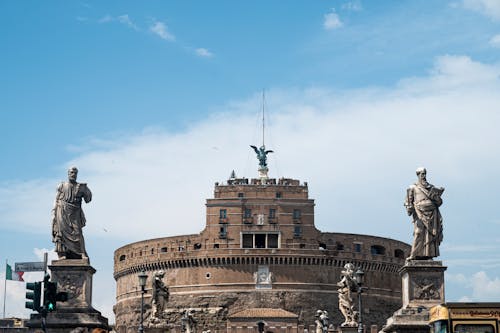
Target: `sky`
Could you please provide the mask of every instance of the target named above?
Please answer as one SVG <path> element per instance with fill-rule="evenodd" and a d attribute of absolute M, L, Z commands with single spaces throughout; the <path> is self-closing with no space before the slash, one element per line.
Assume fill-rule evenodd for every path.
<path fill-rule="evenodd" d="M 451 301 L 500 301 L 500 215 L 498 208 L 500 181 L 500 0 L 373 1 L 145 1 L 4 1 L 0 5 L 0 262 L 39 261 L 47 251 L 54 260 L 50 216 L 57 185 L 66 179 L 68 166 L 76 165 L 80 169 L 78 181 L 87 182 L 94 199 L 83 207 L 88 220 L 84 233 L 91 264 L 95 269 L 93 305 L 114 323 L 113 250 L 129 243 L 152 238 L 198 233 L 205 227 L 205 200 L 213 195 L 213 183 L 226 181 L 233 169 L 238 177 L 257 177 L 258 162 L 249 145 L 261 145 L 261 105 L 266 109 L 265 145 L 275 152 L 269 156 L 270 177 L 291 177 L 309 182 L 309 196 L 315 200 L 315 224 L 321 231 L 369 234 L 412 242 L 412 226 L 403 206 L 406 188 L 416 180 L 415 169 L 425 165 L 429 182 L 446 188 L 443 197 L 444 238 L 439 259 L 446 265 L 446 300 Z M 6 316 L 28 317 L 29 312 L 24 307 L 25 283 L 7 281 Z M 26 273 L 27 282 L 41 279 L 40 273 Z M 4 281 L 5 269 L 0 269 L 0 280 Z"/>

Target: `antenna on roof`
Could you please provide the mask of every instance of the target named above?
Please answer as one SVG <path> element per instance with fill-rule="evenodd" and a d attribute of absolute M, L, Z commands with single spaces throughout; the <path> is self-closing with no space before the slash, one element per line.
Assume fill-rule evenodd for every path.
<path fill-rule="evenodd" d="M 262 96 L 262 147 L 258 148 L 252 145 L 250 147 L 255 151 L 257 155 L 257 159 L 259 160 L 259 169 L 258 169 L 260 180 L 264 180 L 268 179 L 268 174 L 267 174 L 269 170 L 267 166 L 267 154 L 274 152 L 271 150 L 266 150 L 265 145 L 265 92 L 263 89 Z"/>
<path fill-rule="evenodd" d="M 265 146 L 265 109 L 265 89 L 263 89 L 262 94 L 262 146 Z"/>

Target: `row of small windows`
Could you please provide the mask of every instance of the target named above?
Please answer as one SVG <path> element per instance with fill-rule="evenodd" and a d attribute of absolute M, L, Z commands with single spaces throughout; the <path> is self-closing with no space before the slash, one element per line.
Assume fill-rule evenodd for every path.
<path fill-rule="evenodd" d="M 280 192 L 276 192 L 275 195 L 276 198 L 278 199 L 282 198 L 282 193 Z M 242 198 L 244 197 L 244 193 L 241 192 L 237 194 L 238 198 Z"/>
<path fill-rule="evenodd" d="M 278 248 L 278 234 L 272 233 L 267 234 L 243 234 L 242 243 L 242 248 Z M 369 252 L 373 255 L 386 255 L 386 248 L 380 245 L 372 245 Z M 219 238 L 223 239 L 227 238 L 227 225 L 220 225 Z M 302 238 L 302 226 L 294 226 L 294 238 Z M 394 252 L 394 257 L 401 259 L 405 259 L 405 255 L 404 251 L 400 249 L 396 249 Z M 353 243 L 353 252 L 362 253 L 362 243 Z M 340 251 L 344 251 L 346 247 L 341 243 L 336 243 L 336 250 Z M 202 248 L 202 243 L 196 243 L 192 246 L 194 250 L 198 250 Z M 168 247 L 161 247 L 159 250 L 160 253 L 164 253 L 168 252 Z M 320 243 L 320 249 L 327 250 L 326 244 Z M 119 261 L 123 261 L 126 259 L 126 255 L 124 254 L 119 257 Z M 182 245 L 178 247 L 178 251 L 183 251 L 186 249 Z M 143 250 L 139 251 L 139 256 L 143 256 Z M 151 249 L 151 254 L 154 254 L 155 249 Z M 214 244 L 214 248 L 218 248 L 218 244 Z"/>
<path fill-rule="evenodd" d="M 251 218 L 252 216 L 252 209 L 246 208 L 245 208 L 243 213 L 243 217 L 246 218 Z M 301 217 L 301 210 L 299 209 L 294 209 L 292 215 L 294 220 L 295 219 L 300 219 Z M 268 212 L 268 218 L 271 219 L 276 218 L 276 209 L 274 208 L 270 208 Z M 219 218 L 222 219 L 227 219 L 227 209 L 220 209 L 219 212 Z"/>
<path fill-rule="evenodd" d="M 370 248 L 370 253 L 373 255 L 386 255 L 386 248 L 380 245 L 372 245 Z M 401 259 L 404 259 L 405 257 L 404 251 L 400 249 L 396 249 L 394 252 L 394 257 Z M 362 243 L 353 243 L 353 251 L 358 253 L 362 252 Z M 340 243 L 336 243 L 336 250 L 340 251 L 344 251 L 345 249 L 344 245 Z"/>

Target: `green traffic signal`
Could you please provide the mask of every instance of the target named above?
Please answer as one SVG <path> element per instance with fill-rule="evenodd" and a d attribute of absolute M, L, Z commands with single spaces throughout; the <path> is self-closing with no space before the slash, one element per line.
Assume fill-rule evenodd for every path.
<path fill-rule="evenodd" d="M 51 312 L 56 310 L 57 294 L 57 282 L 52 282 L 47 280 L 46 278 L 44 285 L 44 306 L 47 311 Z"/>
<path fill-rule="evenodd" d="M 49 281 L 51 276 L 47 274 L 44 279 L 44 309 L 49 312 L 55 311 L 56 309 L 57 302 L 64 302 L 68 300 L 68 292 L 57 292 L 57 282 L 53 281 Z"/>
<path fill-rule="evenodd" d="M 26 293 L 26 299 L 30 300 L 32 301 L 26 301 L 25 304 L 25 308 L 34 310 L 35 311 L 40 312 L 41 308 L 41 282 L 27 282 L 26 285 L 26 289 L 28 290 Z"/>

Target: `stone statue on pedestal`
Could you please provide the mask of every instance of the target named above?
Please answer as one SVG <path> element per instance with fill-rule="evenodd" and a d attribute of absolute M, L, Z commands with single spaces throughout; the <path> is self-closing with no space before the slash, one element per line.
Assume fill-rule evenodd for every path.
<path fill-rule="evenodd" d="M 168 287 L 163 281 L 164 276 L 165 274 L 163 270 L 159 270 L 161 271 L 156 272 L 154 277 L 152 289 L 152 316 L 156 318 L 162 318 L 164 315 L 164 313 L 169 296 L 169 292 Z"/>
<path fill-rule="evenodd" d="M 82 229 L 86 223 L 85 216 L 81 207 L 82 199 L 87 203 L 91 201 L 92 197 L 92 193 L 85 183 L 80 183 L 76 182 L 78 171 L 77 167 L 71 167 L 68 171 L 68 181 L 61 183 L 58 187 L 54 207 L 52 211 L 52 234 L 55 245 L 55 249 L 60 259 L 88 259 L 83 236 Z"/>
<path fill-rule="evenodd" d="M 315 321 L 316 327 L 316 333 L 325 333 L 328 331 L 329 325 L 329 319 L 328 312 L 325 310 L 317 310 L 315 315 L 316 319 Z"/>
<path fill-rule="evenodd" d="M 182 318 L 181 319 L 182 327 L 182 331 L 186 333 L 196 333 L 196 325 L 197 321 L 194 317 L 195 310 L 193 309 L 188 309 L 186 310 L 185 310 Z"/>
<path fill-rule="evenodd" d="M 418 179 L 416 183 L 410 186 L 407 190 L 405 205 L 408 215 L 412 217 L 412 222 L 414 226 L 413 241 L 411 252 L 408 260 L 424 260 L 433 258 L 439 256 L 439 246 L 443 238 L 442 218 L 439 209 L 442 204 L 441 196 L 444 191 L 443 187 L 436 187 L 426 181 L 426 168 L 418 168 L 416 172 Z"/>
<path fill-rule="evenodd" d="M 339 308 L 343 315 L 346 320 L 340 325 L 343 327 L 357 327 L 357 318 L 358 314 L 357 311 L 354 311 L 354 302 L 352 297 L 352 293 L 356 288 L 356 283 L 354 279 L 354 272 L 355 266 L 351 263 L 347 263 L 341 273 L 341 281 L 337 282 L 338 290 L 339 304 Z"/>
<path fill-rule="evenodd" d="M 97 271 L 90 265 L 85 246 L 82 230 L 86 223 L 85 216 L 81 208 L 82 199 L 87 203 L 91 201 L 93 195 L 86 184 L 76 182 L 78 171 L 77 167 L 73 167 L 68 170 L 68 181 L 61 183 L 58 187 L 55 202 L 52 211 L 52 237 L 59 260 L 53 260 L 49 266 L 51 273 L 51 281 L 57 283 L 57 292 L 66 292 L 67 300 L 58 302 L 56 310 L 46 314 L 46 320 L 45 325 L 51 333 L 86 332 L 109 332 L 108 319 L 102 316 L 100 312 L 92 307 L 92 286 L 93 276 Z M 32 314 L 26 326 L 33 329 L 41 328 L 45 318 L 42 319 L 42 314 Z"/>

